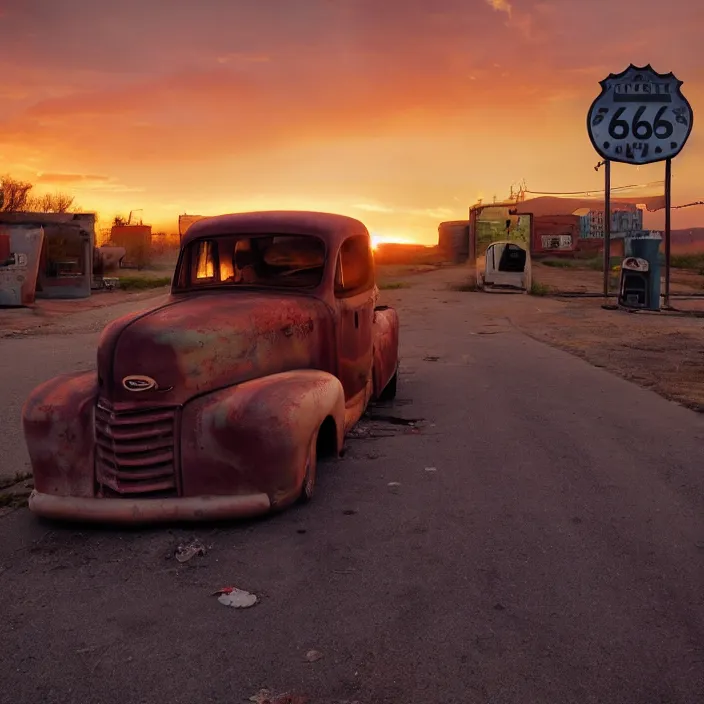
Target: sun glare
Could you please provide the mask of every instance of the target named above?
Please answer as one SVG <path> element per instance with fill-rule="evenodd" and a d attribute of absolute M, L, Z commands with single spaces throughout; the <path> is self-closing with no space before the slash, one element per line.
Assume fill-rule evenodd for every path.
<path fill-rule="evenodd" d="M 404 237 L 391 235 L 371 234 L 372 249 L 376 250 L 380 244 L 415 244 L 414 240 Z"/>

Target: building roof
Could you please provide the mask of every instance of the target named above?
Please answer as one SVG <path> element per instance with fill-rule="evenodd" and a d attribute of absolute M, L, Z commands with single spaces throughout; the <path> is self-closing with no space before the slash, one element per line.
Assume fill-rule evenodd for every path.
<path fill-rule="evenodd" d="M 459 226 L 465 227 L 469 225 L 469 219 L 459 220 L 447 221 L 440 223 L 439 228 L 447 229 L 448 228 L 453 228 Z"/>
<path fill-rule="evenodd" d="M 284 234 L 315 235 L 333 245 L 351 235 L 369 235 L 368 230 L 363 223 L 353 218 L 337 214 L 303 211 L 262 211 L 245 213 L 229 214 L 205 218 L 191 225 L 182 240 L 183 246 L 203 237 L 233 234 Z"/>
<path fill-rule="evenodd" d="M 568 198 L 549 196 L 541 196 L 516 203 L 512 201 L 508 201 L 497 203 L 490 203 L 472 206 L 472 210 L 481 210 L 491 208 L 508 208 L 515 210 L 517 214 L 527 214 L 531 213 L 535 216 L 569 215 L 580 209 L 595 210 L 603 210 L 605 206 L 603 196 L 595 198 Z M 637 196 L 625 197 L 612 195 L 611 202 L 613 208 L 622 205 L 644 205 L 650 212 L 665 208 L 664 196 Z"/>
<path fill-rule="evenodd" d="M 532 213 L 536 216 L 560 215 L 573 214 L 579 209 L 593 210 L 604 210 L 605 204 L 603 197 L 593 198 L 565 198 L 545 196 L 527 200 L 514 205 L 518 214 Z M 626 197 L 612 196 L 611 200 L 612 210 L 621 205 L 645 205 L 648 210 L 653 211 L 664 207 L 664 196 L 652 196 Z"/>

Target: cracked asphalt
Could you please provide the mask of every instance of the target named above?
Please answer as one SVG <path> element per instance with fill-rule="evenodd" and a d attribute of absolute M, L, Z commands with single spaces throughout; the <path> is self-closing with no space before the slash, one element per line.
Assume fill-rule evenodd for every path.
<path fill-rule="evenodd" d="M 386 300 L 399 306 L 402 322 L 402 369 L 397 402 L 376 409 L 348 442 L 344 459 L 321 466 L 315 501 L 270 518 L 241 524 L 132 531 L 114 531 L 39 522 L 23 509 L 0 518 L 0 703 L 248 702 L 262 689 L 299 696 L 295 704 L 440 704 L 698 704 L 704 701 L 704 481 L 701 459 L 703 417 L 520 333 L 497 310 L 511 304 L 506 297 L 448 291 L 445 272 L 420 276 L 410 289 L 387 293 Z M 92 365 L 96 332 L 76 330 L 73 335 L 0 340 L 1 380 L 12 407 L 41 377 Z M 230 584 L 257 594 L 260 603 L 248 610 L 226 609 L 211 593 Z M 4 465 L 20 462 L 16 419 L 3 412 Z M 208 552 L 182 564 L 173 558 L 177 546 L 194 538 L 201 540 Z M 414 425 L 379 420 L 379 415 L 415 420 Z M 305 658 L 311 649 L 323 655 L 313 663 Z"/>

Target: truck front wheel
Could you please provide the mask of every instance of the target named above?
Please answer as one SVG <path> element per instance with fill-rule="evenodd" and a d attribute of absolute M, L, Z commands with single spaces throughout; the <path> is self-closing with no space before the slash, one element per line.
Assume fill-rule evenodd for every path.
<path fill-rule="evenodd" d="M 397 392 L 398 368 L 388 383 L 381 393 L 379 397 L 379 401 L 383 402 L 388 401 L 395 399 Z"/>
<path fill-rule="evenodd" d="M 300 498 L 301 503 L 307 503 L 312 500 L 314 493 L 316 477 L 317 463 L 317 445 L 318 431 L 316 431 L 311 441 L 306 462 L 306 470 L 301 491 Z"/>

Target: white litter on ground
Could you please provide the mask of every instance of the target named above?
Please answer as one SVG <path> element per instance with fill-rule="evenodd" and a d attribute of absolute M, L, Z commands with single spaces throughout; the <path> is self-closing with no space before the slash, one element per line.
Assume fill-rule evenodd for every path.
<path fill-rule="evenodd" d="M 257 596 L 246 591 L 235 588 L 228 588 L 227 590 L 222 592 L 218 597 L 219 603 L 234 608 L 248 608 L 254 606 L 258 601 Z"/>

